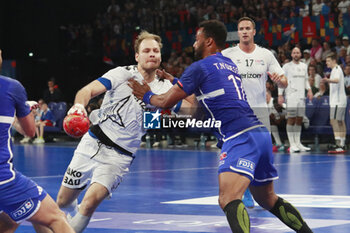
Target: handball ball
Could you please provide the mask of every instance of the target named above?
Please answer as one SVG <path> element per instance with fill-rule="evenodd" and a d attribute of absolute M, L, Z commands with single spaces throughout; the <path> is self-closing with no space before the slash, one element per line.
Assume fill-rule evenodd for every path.
<path fill-rule="evenodd" d="M 89 130 L 90 122 L 87 116 L 82 115 L 78 114 L 69 114 L 71 115 L 67 115 L 64 119 L 63 124 L 64 131 L 70 136 L 75 138 L 79 138 L 82 136 Z"/>

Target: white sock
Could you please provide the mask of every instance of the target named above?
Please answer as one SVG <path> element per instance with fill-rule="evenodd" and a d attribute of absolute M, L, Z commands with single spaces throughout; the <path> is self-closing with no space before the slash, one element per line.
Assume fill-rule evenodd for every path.
<path fill-rule="evenodd" d="M 271 132 L 273 136 L 273 138 L 274 138 L 277 145 L 282 145 L 282 144 L 279 133 L 278 128 L 276 125 L 271 125 Z"/>
<path fill-rule="evenodd" d="M 294 134 L 293 129 L 294 131 L 294 125 L 291 125 L 287 124 L 286 129 L 288 138 L 290 145 L 291 146 L 295 146 L 294 138 Z"/>
<path fill-rule="evenodd" d="M 345 146 L 345 140 L 347 139 L 340 137 L 340 146 L 343 147 Z"/>
<path fill-rule="evenodd" d="M 301 129 L 302 129 L 301 125 L 294 125 L 294 132 L 293 130 L 294 134 L 294 141 L 296 144 L 297 145 L 301 144 Z"/>
<path fill-rule="evenodd" d="M 78 212 L 70 221 L 69 219 L 69 223 L 75 231 L 77 233 L 81 233 L 87 226 L 89 222 L 91 217 L 85 216 L 81 214 Z"/>
<path fill-rule="evenodd" d="M 339 137 L 335 137 L 335 142 L 336 140 L 335 144 L 338 146 L 341 146 L 341 142 L 342 140 L 341 139 L 343 138 Z"/>
<path fill-rule="evenodd" d="M 66 206 L 66 207 L 60 209 L 67 214 L 68 214 L 73 217 L 74 216 L 77 214 L 78 210 L 78 202 L 76 198 L 71 204 Z"/>

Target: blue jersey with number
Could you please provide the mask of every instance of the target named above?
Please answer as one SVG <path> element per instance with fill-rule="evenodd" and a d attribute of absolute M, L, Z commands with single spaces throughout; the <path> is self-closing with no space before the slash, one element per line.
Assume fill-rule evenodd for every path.
<path fill-rule="evenodd" d="M 10 132 L 12 123 L 13 123 L 15 116 L 20 117 L 26 117 L 30 112 L 30 107 L 26 104 L 27 96 L 26 92 L 23 86 L 17 81 L 13 79 L 4 76 L 0 76 L 0 98 L 1 102 L 0 113 L 0 185 L 5 184 L 11 181 L 15 178 L 15 172 L 13 167 L 12 160 L 13 155 L 10 147 L 11 137 Z"/>
<path fill-rule="evenodd" d="M 192 65 L 187 68 L 181 77 L 178 84 L 188 95 L 195 94 L 199 102 L 203 105 L 210 117 L 214 120 L 221 121 L 221 127 L 218 129 L 219 137 L 224 140 L 250 128 L 258 127 L 261 123 L 254 114 L 247 101 L 245 93 L 242 87 L 241 78 L 235 65 L 230 58 L 225 57 L 220 53 L 216 53 L 192 64 Z"/>

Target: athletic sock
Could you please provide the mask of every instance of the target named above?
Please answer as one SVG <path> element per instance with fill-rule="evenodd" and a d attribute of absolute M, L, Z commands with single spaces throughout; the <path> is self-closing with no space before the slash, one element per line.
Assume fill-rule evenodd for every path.
<path fill-rule="evenodd" d="M 78 212 L 70 221 L 69 219 L 69 223 L 75 231 L 77 233 L 81 233 L 87 226 L 89 222 L 91 217 L 85 216 L 81 214 Z"/>
<path fill-rule="evenodd" d="M 278 130 L 278 127 L 275 125 L 271 125 L 271 132 L 274 138 L 277 145 L 282 145 L 282 144 Z"/>
<path fill-rule="evenodd" d="M 231 229 L 233 233 L 249 233 L 250 231 L 250 222 L 248 213 L 243 203 L 240 199 L 236 199 L 227 204 L 224 208 L 225 213 Z"/>
<path fill-rule="evenodd" d="M 294 125 L 291 125 L 287 124 L 286 129 L 289 142 L 290 146 L 295 146 L 294 137 Z"/>
<path fill-rule="evenodd" d="M 345 146 L 345 140 L 347 139 L 340 137 L 340 146 L 343 147 Z"/>
<path fill-rule="evenodd" d="M 273 214 L 289 227 L 294 230 L 298 233 L 312 233 L 312 231 L 305 222 L 300 214 L 296 208 L 288 202 L 283 199 L 279 197 L 275 205 L 270 211 Z"/>
<path fill-rule="evenodd" d="M 72 217 L 75 216 L 78 211 L 78 201 L 76 198 L 71 204 L 67 205 L 64 207 L 60 207 L 61 210 L 66 214 L 70 214 Z"/>
<path fill-rule="evenodd" d="M 337 146 L 341 146 L 341 137 L 335 137 L 335 143 Z"/>
<path fill-rule="evenodd" d="M 296 144 L 297 145 L 301 144 L 301 129 L 302 129 L 301 125 L 294 125 L 294 131 L 293 129 L 294 135 L 294 141 Z"/>

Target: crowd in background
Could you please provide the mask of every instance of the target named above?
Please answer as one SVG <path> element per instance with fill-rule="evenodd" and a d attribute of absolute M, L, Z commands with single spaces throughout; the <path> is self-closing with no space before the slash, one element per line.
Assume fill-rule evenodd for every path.
<path fill-rule="evenodd" d="M 87 56 L 91 54 L 103 54 L 104 62 L 115 66 L 134 63 L 133 40 L 126 40 L 123 35 L 132 35 L 134 40 L 140 30 L 147 30 L 157 34 L 161 34 L 168 30 L 176 30 L 196 27 L 200 21 L 210 19 L 219 19 L 226 24 L 235 23 L 240 17 L 247 16 L 259 21 L 265 19 L 287 19 L 291 17 L 300 17 L 332 14 L 336 18 L 342 14 L 350 14 L 350 0 L 332 0 L 328 1 L 318 0 L 307 1 L 291 0 L 277 0 L 273 1 L 261 0 L 245 0 L 239 1 L 217 0 L 204 0 L 200 1 L 190 0 L 160 0 L 148 1 L 142 0 L 120 1 L 111 0 L 105 12 L 98 13 L 93 23 L 89 23 L 78 25 L 61 26 L 63 50 L 69 55 Z M 348 35 L 341 35 L 332 43 L 315 38 L 310 45 L 304 44 L 293 44 L 289 41 L 282 45 L 275 48 L 270 48 L 281 65 L 291 61 L 291 50 L 295 45 L 303 50 L 303 61 L 308 65 L 309 81 L 315 98 L 328 94 L 328 86 L 320 80 L 330 75 L 330 70 L 325 63 L 326 57 L 332 53 L 336 53 L 338 57 L 338 63 L 344 71 L 346 92 L 350 96 L 350 48 Z M 163 54 L 162 68 L 178 78 L 182 73 L 193 61 L 193 52 L 190 48 L 182 51 L 173 50 L 168 54 Z M 277 99 L 277 87 L 268 80 L 267 87 L 273 98 Z M 98 108 L 98 101 L 94 101 L 87 107 L 93 109 Z"/>

